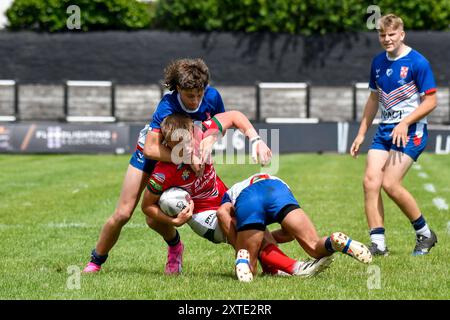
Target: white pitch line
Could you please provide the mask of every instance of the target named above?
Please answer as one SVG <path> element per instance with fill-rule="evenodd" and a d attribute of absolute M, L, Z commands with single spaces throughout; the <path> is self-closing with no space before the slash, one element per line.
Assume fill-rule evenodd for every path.
<path fill-rule="evenodd" d="M 433 184 L 429 183 L 428 184 L 424 184 L 424 189 L 429 192 L 432 193 L 436 193 L 436 189 Z"/>
<path fill-rule="evenodd" d="M 424 172 L 419 172 L 418 175 L 420 178 L 427 179 L 428 177 L 428 175 Z"/>
<path fill-rule="evenodd" d="M 446 212 L 449 208 L 448 204 L 446 203 L 445 199 L 437 197 L 433 199 L 433 204 L 440 210 L 446 210 Z"/>
<path fill-rule="evenodd" d="M 4 229 L 17 228 L 23 228 L 24 226 L 25 225 L 17 224 L 0 224 L 0 230 Z"/>
<path fill-rule="evenodd" d="M 67 223 L 68 222 L 56 223 L 52 222 L 44 225 L 42 225 L 50 228 L 84 228 L 89 227 L 87 224 L 83 223 L 75 223 L 77 222 Z"/>
<path fill-rule="evenodd" d="M 98 226 L 86 223 L 76 222 L 51 222 L 46 224 L 40 224 L 37 226 L 41 227 L 53 229 L 78 228 L 93 228 Z M 14 224 L 0 224 L 0 230 L 9 229 L 13 228 L 16 229 L 21 229 L 27 227 L 34 228 L 35 225 Z M 146 229 L 148 228 L 146 224 L 133 223 L 129 223 L 124 227 L 134 229 Z"/>
<path fill-rule="evenodd" d="M 422 166 L 419 164 L 413 164 L 412 168 L 416 170 L 422 170 Z"/>

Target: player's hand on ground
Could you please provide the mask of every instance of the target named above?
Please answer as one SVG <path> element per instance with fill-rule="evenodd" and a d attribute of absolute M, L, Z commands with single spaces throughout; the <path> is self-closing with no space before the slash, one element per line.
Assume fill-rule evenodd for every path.
<path fill-rule="evenodd" d="M 399 124 L 395 126 L 391 134 L 392 138 L 392 143 L 398 147 L 405 147 L 409 140 L 408 133 L 408 126 L 405 122 L 400 122 Z"/>
<path fill-rule="evenodd" d="M 263 166 L 268 164 L 271 160 L 272 156 L 272 153 L 270 149 L 266 144 L 264 141 L 260 140 L 261 141 L 257 141 L 256 149 L 252 148 L 252 158 L 255 163 L 259 163 Z"/>
<path fill-rule="evenodd" d="M 186 223 L 186 222 L 190 220 L 193 214 L 194 206 L 194 202 L 191 200 L 190 199 L 189 205 L 181 211 L 173 221 L 175 225 L 175 226 L 179 227 Z"/>
<path fill-rule="evenodd" d="M 359 151 L 360 147 L 364 141 L 365 138 L 364 135 L 357 135 L 352 144 L 350 149 L 350 153 L 352 157 L 357 158 Z"/>

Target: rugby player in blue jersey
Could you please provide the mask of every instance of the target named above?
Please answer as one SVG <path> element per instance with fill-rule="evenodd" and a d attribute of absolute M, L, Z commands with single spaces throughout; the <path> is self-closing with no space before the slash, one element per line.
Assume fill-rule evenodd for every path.
<path fill-rule="evenodd" d="M 303 264 L 303 268 L 314 272 L 303 272 L 303 276 L 313 276 L 329 266 L 332 261 L 331 255 L 337 251 L 344 253 L 363 263 L 371 263 L 372 255 L 366 246 L 341 232 L 336 232 L 327 237 L 320 237 L 317 232 L 312 222 L 302 209 L 285 182 L 278 178 L 267 174 L 255 174 L 247 179 L 232 186 L 225 194 L 222 199 L 222 204 L 216 213 L 221 225 L 224 217 L 235 216 L 237 235 L 235 245 L 237 253 L 235 270 L 238 280 L 246 282 L 251 281 L 257 273 L 257 261 L 261 251 L 266 226 L 276 222 L 283 227 L 275 232 L 279 235 L 273 238 L 278 242 L 285 242 L 295 239 L 310 257 L 315 258 Z"/>
<path fill-rule="evenodd" d="M 373 59 L 371 68 L 369 88 L 371 92 L 366 104 L 359 130 L 350 150 L 351 156 L 356 157 L 368 129 L 372 124 L 379 107 L 381 114 L 381 120 L 368 153 L 364 180 L 365 210 L 371 237 L 370 249 L 372 254 L 386 256 L 388 252 L 385 239 L 384 218 L 384 208 L 381 193 L 381 188 L 394 201 L 410 221 L 416 233 L 416 244 L 412 255 L 426 255 L 437 242 L 437 236 L 429 227 L 415 199 L 402 185 L 402 180 L 413 163 L 425 149 L 428 137 L 426 116 L 437 107 L 436 86 L 432 70 L 429 63 L 424 56 L 404 43 L 405 33 L 402 19 L 389 13 L 378 20 L 378 39 L 384 50 Z"/>
<path fill-rule="evenodd" d="M 101 271 L 101 266 L 106 260 L 110 251 L 117 241 L 123 226 L 128 222 L 140 200 L 143 191 L 157 161 L 171 162 L 171 150 L 162 144 L 162 135 L 160 131 L 160 125 L 164 118 L 171 114 L 178 113 L 186 114 L 195 120 L 205 121 L 217 114 L 225 111 L 222 99 L 218 91 L 214 88 L 208 85 L 210 74 L 207 66 L 202 59 L 179 59 L 170 63 L 164 70 L 165 76 L 164 84 L 172 92 L 164 95 L 157 108 L 150 123 L 144 127 L 140 134 L 135 151 L 132 156 L 124 179 L 120 196 L 116 209 L 103 226 L 97 243 L 91 254 L 91 260 L 83 271 L 89 273 Z M 175 262 L 182 254 L 184 248 L 177 231 L 172 240 L 168 241 L 168 259 Z M 200 166 L 193 165 L 194 171 L 201 175 Z"/>

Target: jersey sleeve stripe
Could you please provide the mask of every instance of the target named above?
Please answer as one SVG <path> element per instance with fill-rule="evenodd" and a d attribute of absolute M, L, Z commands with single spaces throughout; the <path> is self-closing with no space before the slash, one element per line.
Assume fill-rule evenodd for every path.
<path fill-rule="evenodd" d="M 216 124 L 217 125 L 220 132 L 221 133 L 223 133 L 223 128 L 221 124 L 218 119 L 215 118 L 217 117 L 213 117 L 212 119 Z"/>
<path fill-rule="evenodd" d="M 147 185 L 147 189 L 154 194 L 159 195 L 161 195 L 163 193 L 163 189 L 161 185 L 160 185 L 152 179 L 150 179 Z"/>

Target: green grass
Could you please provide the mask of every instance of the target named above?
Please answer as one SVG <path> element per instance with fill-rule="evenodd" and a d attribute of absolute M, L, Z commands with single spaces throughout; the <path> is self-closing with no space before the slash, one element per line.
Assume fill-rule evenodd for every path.
<path fill-rule="evenodd" d="M 335 254 L 336 258 L 330 269 L 316 277 L 306 280 L 293 277 L 258 277 L 250 284 L 239 283 L 234 277 L 234 255 L 230 246 L 215 245 L 197 236 L 186 226 L 180 227 L 180 234 L 186 246 L 183 275 L 178 277 L 163 276 L 166 254 L 166 245 L 158 235 L 146 227 L 143 214 L 137 209 L 132 219 L 124 228 L 117 244 L 100 274 L 81 276 L 79 289 L 70 289 L 71 275 L 67 270 L 72 266 L 82 269 L 88 260 L 91 250 L 95 245 L 102 225 L 114 210 L 129 156 L 46 156 L 40 155 L 28 156 L 0 155 L 0 299 L 450 299 L 450 293 L 450 229 L 450 212 L 437 209 L 432 202 L 433 197 L 442 197 L 450 204 L 450 156 L 423 154 L 419 162 L 430 178 L 419 178 L 417 170 L 411 169 L 404 183 L 417 199 L 428 222 L 438 235 L 439 243 L 428 256 L 412 257 L 410 253 L 414 245 L 414 233 L 410 224 L 397 207 L 385 197 L 387 240 L 392 255 L 384 258 L 375 258 L 371 268 L 341 254 Z M 369 240 L 363 208 L 362 178 L 365 157 L 354 160 L 347 156 L 334 155 L 296 154 L 281 156 L 279 176 L 289 184 L 304 209 L 312 219 L 321 235 L 327 235 L 334 231 L 343 231 L 364 242 Z M 258 168 L 253 165 L 217 165 L 217 172 L 229 186 L 255 172 Z M 282 249 L 292 257 L 303 258 L 307 256 L 296 243 L 282 244 Z M 379 269 L 381 289 L 368 289 L 368 284 Z M 425 192 L 422 184 L 432 182 L 437 190 L 436 194 Z"/>

